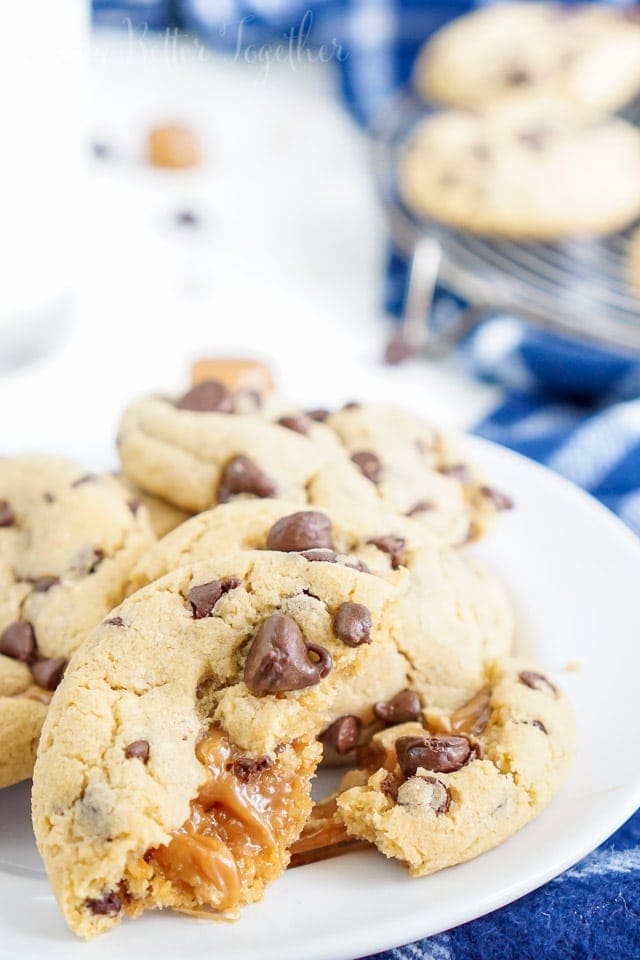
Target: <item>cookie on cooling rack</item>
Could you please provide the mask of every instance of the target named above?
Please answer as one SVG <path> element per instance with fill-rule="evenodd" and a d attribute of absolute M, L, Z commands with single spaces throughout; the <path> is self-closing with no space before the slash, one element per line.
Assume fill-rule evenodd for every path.
<path fill-rule="evenodd" d="M 576 235 L 601 235 L 623 229 L 640 214 L 640 131 L 619 118 L 603 118 L 586 111 L 578 111 L 548 98 L 533 97 L 506 101 L 479 114 L 448 110 L 426 117 L 413 132 L 399 161 L 399 192 L 409 208 L 419 216 L 476 233 L 523 239 L 553 240 Z"/>
<path fill-rule="evenodd" d="M 415 83 L 422 97 L 447 105 L 469 109 L 485 106 L 504 96 L 541 92 L 580 106 L 613 112 L 640 92 L 640 19 L 636 10 L 622 10 L 595 4 L 574 5 L 545 3 L 503 3 L 486 6 L 444 27 L 424 47 L 415 68 Z"/>

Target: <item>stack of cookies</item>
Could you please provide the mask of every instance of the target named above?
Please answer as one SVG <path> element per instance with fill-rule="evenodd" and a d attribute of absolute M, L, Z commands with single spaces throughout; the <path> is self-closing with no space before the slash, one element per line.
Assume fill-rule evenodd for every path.
<path fill-rule="evenodd" d="M 555 240 L 574 235 L 602 235 L 625 228 L 640 216 L 640 130 L 614 114 L 640 93 L 640 20 L 636 10 L 609 5 L 537 3 L 493 3 L 446 26 L 426 44 L 415 66 L 415 86 L 422 99 L 443 108 L 419 124 L 406 146 L 399 167 L 399 188 L 404 201 L 417 215 L 477 233 L 521 239 Z"/>
<path fill-rule="evenodd" d="M 352 403 L 336 411 L 304 411 L 279 399 L 261 365 L 224 361 L 197 371 L 199 380 L 183 397 L 153 396 L 134 402 L 122 417 L 118 440 L 122 477 L 90 475 L 74 464 L 51 457 L 0 459 L 0 513 L 3 590 L 0 608 L 0 785 L 16 782 L 33 774 L 33 820 L 36 837 L 56 898 L 71 929 L 87 939 L 146 909 L 170 907 L 190 914 L 233 917 L 287 867 L 366 847 L 404 862 L 415 877 L 464 861 L 498 844 L 538 814 L 564 779 L 574 746 L 573 713 L 561 693 L 536 665 L 514 659 L 512 607 L 502 586 L 465 551 L 512 502 L 484 482 L 451 442 L 402 411 Z M 345 766 L 339 790 L 313 805 L 311 783 L 320 764 Z"/>

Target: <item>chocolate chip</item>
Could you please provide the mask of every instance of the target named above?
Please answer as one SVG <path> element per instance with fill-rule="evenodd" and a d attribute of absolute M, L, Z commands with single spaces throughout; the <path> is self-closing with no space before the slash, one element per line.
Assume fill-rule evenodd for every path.
<path fill-rule="evenodd" d="M 37 593 L 44 593 L 49 591 L 54 586 L 60 583 L 59 577 L 55 576 L 44 576 L 42 577 L 36 578 L 31 581 L 33 591 Z"/>
<path fill-rule="evenodd" d="M 337 719 L 321 734 L 320 738 L 324 745 L 335 751 L 338 755 L 343 755 L 351 751 L 357 744 L 359 739 L 361 728 L 361 721 L 357 716 L 351 715 L 345 715 Z"/>
<path fill-rule="evenodd" d="M 473 483 L 473 475 L 468 465 L 460 463 L 456 464 L 439 467 L 439 472 L 444 475 L 460 481 L 463 484 L 468 485 Z"/>
<path fill-rule="evenodd" d="M 429 807 L 437 816 L 445 813 L 450 809 L 451 797 L 446 785 L 432 776 L 416 776 L 408 779 L 399 788 L 397 792 L 397 803 L 402 806 L 416 806 Z"/>
<path fill-rule="evenodd" d="M 55 502 L 55 498 L 53 494 L 49 491 L 45 491 L 43 494 L 43 498 L 46 503 L 51 504 Z"/>
<path fill-rule="evenodd" d="M 238 455 L 231 459 L 223 469 L 218 490 L 218 503 L 226 503 L 233 495 L 242 493 L 251 494 L 261 498 L 270 497 L 275 494 L 276 488 L 273 482 L 254 462 L 244 455 Z"/>
<path fill-rule="evenodd" d="M 528 71 L 521 67 L 517 66 L 512 66 L 505 75 L 506 82 L 511 86 L 522 86 L 531 83 L 532 77 Z"/>
<path fill-rule="evenodd" d="M 105 620 L 103 625 L 110 625 L 120 627 L 125 627 L 124 621 L 121 616 L 117 616 Z"/>
<path fill-rule="evenodd" d="M 269 769 L 273 766 L 273 761 L 267 756 L 263 756 L 257 758 L 241 757 L 234 761 L 232 765 L 232 770 L 235 777 L 243 783 L 247 783 L 255 779 L 263 772 Z"/>
<path fill-rule="evenodd" d="M 67 665 L 67 661 L 63 658 L 51 658 L 34 661 L 31 666 L 31 672 L 36 684 L 45 690 L 54 691 L 60 683 Z"/>
<path fill-rule="evenodd" d="M 342 410 L 355 410 L 361 408 L 361 403 L 356 401 L 349 401 L 342 405 Z"/>
<path fill-rule="evenodd" d="M 189 227 L 196 227 L 200 225 L 200 219 L 194 210 L 179 210 L 175 215 L 175 220 L 178 225 Z"/>
<path fill-rule="evenodd" d="M 398 739 L 395 745 L 399 764 L 404 776 L 408 778 L 414 776 L 419 768 L 437 772 L 445 773 L 457 771 L 467 763 L 471 756 L 471 747 L 467 738 L 454 736 L 432 737 L 416 737 L 406 736 Z"/>
<path fill-rule="evenodd" d="M 519 673 L 519 678 L 522 683 L 534 690 L 548 693 L 550 692 L 555 696 L 558 691 L 554 684 L 549 681 L 544 675 L 533 671 L 526 670 Z"/>
<path fill-rule="evenodd" d="M 406 542 L 404 538 L 394 535 L 388 535 L 369 539 L 367 543 L 375 546 L 381 551 L 389 555 L 392 569 L 396 569 L 404 563 L 405 557 Z"/>
<path fill-rule="evenodd" d="M 410 343 L 402 333 L 394 333 L 389 340 L 385 348 L 384 359 L 388 365 L 397 365 L 408 359 L 421 353 L 423 348 L 422 346 Z"/>
<path fill-rule="evenodd" d="M 258 696 L 268 693 L 284 692 L 301 689 L 315 684 L 328 675 L 332 667 L 332 659 L 328 651 L 318 645 L 306 643 L 304 636 L 295 620 L 285 614 L 272 614 L 261 623 L 247 656 L 244 673 L 245 682 L 252 693 Z M 315 661 L 309 657 L 311 652 L 319 659 Z"/>
<path fill-rule="evenodd" d="M 80 486 L 94 481 L 98 479 L 98 475 L 94 473 L 87 473 L 82 475 L 74 481 L 71 485 L 72 488 L 76 488 Z"/>
<path fill-rule="evenodd" d="M 416 502 L 407 512 L 405 516 L 410 517 L 418 516 L 423 513 L 428 512 L 434 509 L 434 505 L 432 501 L 426 500 Z"/>
<path fill-rule="evenodd" d="M 144 740 L 136 740 L 129 744 L 124 749 L 125 758 L 134 758 L 142 760 L 143 764 L 147 765 L 150 754 L 150 747 L 148 741 Z"/>
<path fill-rule="evenodd" d="M 201 619 L 210 616 L 220 597 L 241 585 L 242 581 L 237 578 L 227 578 L 222 580 L 216 580 L 192 587 L 189 592 L 187 602 L 191 610 L 194 619 Z"/>
<path fill-rule="evenodd" d="M 208 379 L 202 381 L 194 386 L 181 398 L 174 404 L 178 409 L 196 412 L 214 412 L 230 414 L 234 412 L 234 402 L 233 395 L 224 384 L 214 379 Z"/>
<path fill-rule="evenodd" d="M 8 625 L 0 636 L 0 653 L 24 663 L 31 663 L 36 653 L 36 644 L 35 635 L 32 624 L 27 621 L 18 621 Z"/>
<path fill-rule="evenodd" d="M 98 899 L 88 898 L 85 902 L 86 906 L 91 913 L 95 915 L 115 915 L 119 913 L 122 908 L 122 901 L 116 892 L 110 892 Z"/>
<path fill-rule="evenodd" d="M 285 552 L 299 552 L 312 549 L 325 548 L 333 550 L 332 530 L 331 521 L 327 515 L 318 511 L 301 511 L 281 518 L 271 528 L 267 537 L 266 549 Z"/>
<path fill-rule="evenodd" d="M 307 417 L 314 421 L 318 422 L 322 422 L 326 421 L 330 414 L 330 410 L 323 408 L 319 408 L 306 411 Z"/>
<path fill-rule="evenodd" d="M 338 556 L 332 549 L 313 548 L 308 550 L 299 552 L 302 557 L 310 562 L 320 561 L 334 563 L 338 562 Z"/>
<path fill-rule="evenodd" d="M 547 729 L 541 720 L 535 719 L 530 722 L 532 726 L 538 729 L 546 735 L 548 734 Z"/>
<path fill-rule="evenodd" d="M 5 499 L 0 502 L 0 528 L 12 526 L 15 522 L 15 516 L 10 505 Z"/>
<path fill-rule="evenodd" d="M 360 451 L 352 454 L 351 459 L 365 477 L 375 484 L 378 480 L 382 469 L 382 465 L 377 455 L 369 451 Z"/>
<path fill-rule="evenodd" d="M 395 801 L 397 798 L 398 791 L 400 784 L 399 782 L 393 773 L 388 773 L 381 782 L 380 787 L 382 793 Z"/>
<path fill-rule="evenodd" d="M 303 435 L 306 435 L 311 427 L 312 423 L 311 419 L 306 414 L 299 414 L 294 416 L 283 416 L 278 421 L 279 425 L 294 431 Z"/>
<path fill-rule="evenodd" d="M 344 602 L 338 608 L 333 619 L 333 631 L 337 637 L 350 647 L 356 647 L 362 644 L 371 642 L 370 634 L 372 623 L 368 608 L 364 604 L 349 602 Z"/>
<path fill-rule="evenodd" d="M 351 569 L 366 573 L 370 572 L 366 563 L 358 558 L 347 554 L 336 554 L 336 562 Z"/>
<path fill-rule="evenodd" d="M 488 486 L 482 486 L 480 489 L 482 494 L 491 501 L 497 510 L 501 511 L 513 509 L 514 505 L 514 501 L 506 494 Z"/>
<path fill-rule="evenodd" d="M 138 499 L 127 500 L 127 505 L 132 514 L 136 516 L 139 510 L 142 505 L 142 500 Z"/>
<path fill-rule="evenodd" d="M 391 725 L 419 720 L 422 710 L 420 700 L 416 692 L 407 689 L 400 692 L 388 701 L 375 703 L 373 707 L 374 715 L 387 725 Z"/>

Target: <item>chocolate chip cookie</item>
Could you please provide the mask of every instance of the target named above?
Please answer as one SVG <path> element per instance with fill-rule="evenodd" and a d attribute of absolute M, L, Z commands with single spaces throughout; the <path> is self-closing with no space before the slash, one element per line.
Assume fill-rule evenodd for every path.
<path fill-rule="evenodd" d="M 406 204 L 418 216 L 477 233 L 524 239 L 552 240 L 578 235 L 601 235 L 624 228 L 640 214 L 640 131 L 617 117 L 603 118 L 545 98 L 533 97 L 504 102 L 479 114 L 451 110 L 431 115 L 417 126 L 408 142 L 399 165 L 399 189 Z"/>
<path fill-rule="evenodd" d="M 47 456 L 22 456 L 0 459 L 0 788 L 31 775 L 38 735 L 47 704 L 62 675 L 69 656 L 110 609 L 123 598 L 132 567 L 154 540 L 146 511 L 113 477 L 90 474 L 73 461 Z"/>
<path fill-rule="evenodd" d="M 310 779 L 321 756 L 317 737 L 343 687 L 357 672 L 364 647 L 377 645 L 388 632 L 395 588 L 380 578 L 338 563 L 315 562 L 297 554 L 247 551 L 184 567 L 137 592 L 110 613 L 71 661 L 45 721 L 34 774 L 33 819 L 36 838 L 56 897 L 69 926 L 82 937 L 92 937 L 147 908 L 169 907 L 190 912 L 235 912 L 237 906 L 260 898 L 265 885 L 283 870 L 289 859 L 288 848 L 298 836 L 311 808 Z"/>
<path fill-rule="evenodd" d="M 640 92 L 640 21 L 635 10 L 624 10 L 600 4 L 501 3 L 488 5 L 444 27 L 429 40 L 418 59 L 415 71 L 416 86 L 425 99 L 463 108 L 475 109 L 502 97 L 542 92 L 577 106 L 614 112 Z"/>
<path fill-rule="evenodd" d="M 416 520 L 450 543 L 457 545 L 480 536 L 497 509 L 508 509 L 513 505 L 508 497 L 485 485 L 465 456 L 432 427 L 406 411 L 391 407 L 351 403 L 326 418 L 326 424 L 336 433 L 349 456 L 375 493 L 379 505 Z M 344 501 L 340 484 L 331 485 L 328 473 L 318 480 L 315 492 L 316 502 L 349 510 L 352 506 Z"/>
<path fill-rule="evenodd" d="M 246 411 L 247 394 L 233 393 L 219 381 L 207 380 L 199 383 L 184 396 L 175 400 L 153 396 L 136 402 L 124 413 L 119 434 L 119 450 L 125 477 L 143 489 L 186 511 L 197 512 L 235 498 L 279 496 L 306 502 L 308 484 L 315 474 L 340 453 L 339 445 L 327 427 L 302 415 L 284 414 L 273 420 L 271 412 Z"/>
<path fill-rule="evenodd" d="M 553 683 L 535 666 L 506 657 L 488 666 L 484 685 L 464 708 L 453 713 L 428 710 L 425 723 L 409 722 L 387 728 L 376 736 L 361 757 L 361 770 L 347 775 L 345 789 L 337 795 L 335 820 L 344 825 L 348 835 L 370 841 L 385 855 L 405 862 L 413 876 L 421 876 L 472 858 L 502 842 L 538 814 L 558 790 L 566 777 L 575 748 L 575 721 L 570 705 Z"/>
<path fill-rule="evenodd" d="M 131 575 L 131 589 L 137 589 L 183 564 L 245 548 L 301 554 L 311 562 L 334 562 L 367 569 L 395 586 L 398 592 L 388 636 L 364 651 L 358 676 L 353 678 L 334 705 L 330 717 L 332 722 L 346 716 L 355 717 L 363 737 L 378 720 L 373 708 L 409 686 L 421 691 L 418 713 L 435 699 L 453 710 L 466 702 L 483 679 L 486 661 L 511 651 L 513 619 L 509 600 L 497 580 L 468 557 L 446 545 L 415 520 L 378 508 L 363 515 L 361 511 L 322 511 L 274 499 L 266 501 L 243 501 L 224 505 L 194 517 L 161 540 L 141 558 Z M 326 743 L 331 760 L 348 753 L 343 744 L 336 752 L 328 739 Z"/>

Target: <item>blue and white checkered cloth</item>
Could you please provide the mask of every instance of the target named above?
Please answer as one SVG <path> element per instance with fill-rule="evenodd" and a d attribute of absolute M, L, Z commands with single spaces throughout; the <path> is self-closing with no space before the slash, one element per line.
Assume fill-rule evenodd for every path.
<path fill-rule="evenodd" d="M 640 362 L 612 351 L 602 351 L 553 338 L 512 316 L 493 316 L 484 321 L 460 349 L 474 374 L 504 385 L 504 402 L 476 428 L 479 434 L 547 464 L 600 499 L 640 535 Z M 122 26 L 126 18 L 154 29 L 177 25 L 197 33 L 213 46 L 236 49 L 240 24 L 244 48 L 267 45 L 302 36 L 304 48 L 322 50 L 338 70 L 346 104 L 359 122 L 367 124 L 390 91 L 408 82 L 413 59 L 423 39 L 445 21 L 478 6 L 479 2 L 410 0 L 132 0 L 93 0 L 96 22 Z M 640 960 L 640 813 L 636 813 L 615 835 L 582 862 L 542 888 L 503 909 L 451 931 L 380 955 L 381 960 L 589 960 Z M 406 277 L 406 263 L 392 252 L 387 273 L 385 299 L 389 312 L 399 314 Z M 633 6 L 632 0 L 619 0 L 618 6 Z"/>

